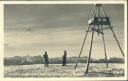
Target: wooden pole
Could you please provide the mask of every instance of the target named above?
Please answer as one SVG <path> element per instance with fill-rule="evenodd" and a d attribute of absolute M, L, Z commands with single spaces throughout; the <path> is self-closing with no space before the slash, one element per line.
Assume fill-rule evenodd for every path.
<path fill-rule="evenodd" d="M 116 41 L 121 52 L 123 57 L 125 56 L 122 49 L 116 36 L 111 26 L 110 27 L 110 28 Z"/>
<path fill-rule="evenodd" d="M 87 62 L 86 74 L 87 73 L 88 73 L 89 66 L 91 55 L 92 47 L 93 41 L 94 31 L 93 29 L 92 35 L 90 48 L 89 55 Z M 95 28 L 95 25 L 94 26 Z"/>
<path fill-rule="evenodd" d="M 87 31 L 85 36 L 84 39 L 80 52 L 78 57 L 77 60 L 76 64 L 74 69 L 76 69 L 76 68 L 78 64 L 79 59 L 81 55 L 85 42 L 85 41 L 87 37 L 88 31 Z M 89 31 L 89 28 L 88 29 Z"/>
<path fill-rule="evenodd" d="M 106 52 L 106 49 L 104 36 L 102 33 L 102 37 L 104 48 L 105 55 L 106 65 L 107 69 L 108 67 L 108 60 Z M 102 31 L 103 31 L 103 30 L 102 29 Z"/>

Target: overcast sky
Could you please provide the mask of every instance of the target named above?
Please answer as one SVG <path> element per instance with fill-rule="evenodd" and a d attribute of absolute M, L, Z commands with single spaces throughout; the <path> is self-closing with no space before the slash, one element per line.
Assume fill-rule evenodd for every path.
<path fill-rule="evenodd" d="M 68 56 L 78 56 L 83 40 L 88 24 L 88 19 L 90 18 L 93 5 L 85 4 L 40 4 L 36 5 L 32 4 L 6 4 L 4 7 L 4 27 L 5 53 L 5 57 L 18 56 L 24 56 L 28 55 L 33 56 L 43 54 L 44 54 L 45 49 L 48 53 L 49 57 L 60 57 L 63 55 L 63 51 L 67 49 Z M 123 5 L 117 4 L 113 4 L 115 5 L 103 5 L 105 11 L 106 11 L 107 15 L 111 17 L 112 25 L 114 26 L 114 30 L 120 43 L 122 48 L 124 48 L 124 16 L 124 12 Z M 110 30 L 105 30 L 105 38 L 107 53 L 108 57 L 122 57 L 122 56 L 114 39 Z M 94 43 L 93 48 L 92 57 L 97 58 L 104 58 L 104 51 L 103 47 L 102 36 L 100 35 L 98 36 L 95 32 L 94 39 Z M 89 52 L 91 33 L 89 33 L 87 38 L 82 56 L 87 56 Z"/>

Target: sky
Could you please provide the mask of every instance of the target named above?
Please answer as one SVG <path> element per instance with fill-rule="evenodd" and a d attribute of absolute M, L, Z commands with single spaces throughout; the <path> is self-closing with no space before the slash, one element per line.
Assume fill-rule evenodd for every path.
<path fill-rule="evenodd" d="M 90 4 L 5 4 L 4 7 L 4 56 L 6 57 L 19 56 L 24 56 L 28 55 L 33 56 L 42 55 L 46 50 L 48 53 L 49 57 L 60 57 L 64 54 L 64 50 L 66 50 L 68 54 L 69 57 L 74 56 L 78 56 L 84 37 L 86 31 L 88 26 L 88 21 L 91 15 L 92 9 L 94 5 Z M 106 13 L 110 18 L 113 28 L 114 26 L 114 31 L 120 43 L 122 48 L 124 49 L 124 6 L 121 4 L 104 4 L 103 7 Z M 122 57 L 121 53 L 110 30 L 105 30 L 104 33 L 107 52 L 107 56 L 110 58 L 111 57 Z M 103 46 L 102 35 L 97 35 L 97 33 L 94 33 L 94 41 L 92 51 L 92 58 L 104 58 L 104 51 Z M 83 51 L 81 56 L 88 56 L 91 38 L 91 32 L 90 32 L 87 37 Z"/>

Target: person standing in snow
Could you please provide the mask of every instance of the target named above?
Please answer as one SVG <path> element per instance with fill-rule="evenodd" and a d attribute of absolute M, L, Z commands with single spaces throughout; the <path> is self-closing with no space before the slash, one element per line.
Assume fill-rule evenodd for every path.
<path fill-rule="evenodd" d="M 45 50 L 45 54 L 43 55 L 45 62 L 45 67 L 49 66 L 48 55 L 46 51 Z"/>
<path fill-rule="evenodd" d="M 66 63 L 67 53 L 65 49 L 63 57 L 63 65 L 61 66 L 66 66 Z"/>

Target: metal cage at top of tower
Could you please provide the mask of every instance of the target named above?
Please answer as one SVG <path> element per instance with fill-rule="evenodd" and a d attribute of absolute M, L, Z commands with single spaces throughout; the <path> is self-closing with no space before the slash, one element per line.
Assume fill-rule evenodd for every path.
<path fill-rule="evenodd" d="M 88 24 L 91 25 L 98 25 L 96 26 L 103 25 L 110 25 L 110 19 L 106 14 L 106 13 L 103 8 L 102 5 L 103 4 L 95 4 L 94 9 L 92 15 L 93 16 L 89 19 Z"/>
<path fill-rule="evenodd" d="M 89 28 L 88 32 L 92 32 L 93 29 L 94 31 L 98 32 L 98 34 L 99 36 L 99 33 L 104 34 L 102 30 L 106 29 L 110 29 L 110 27 L 113 28 L 111 26 L 110 17 L 107 16 L 103 8 L 102 9 L 102 4 L 96 4 L 94 7 L 94 9 L 91 17 L 88 21 L 88 25 L 92 26 L 90 27 Z M 100 30 L 101 30 L 101 31 L 100 32 Z"/>

